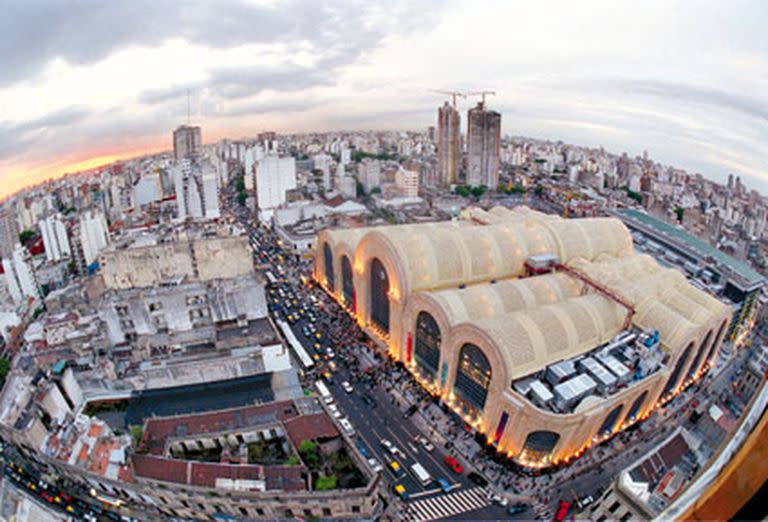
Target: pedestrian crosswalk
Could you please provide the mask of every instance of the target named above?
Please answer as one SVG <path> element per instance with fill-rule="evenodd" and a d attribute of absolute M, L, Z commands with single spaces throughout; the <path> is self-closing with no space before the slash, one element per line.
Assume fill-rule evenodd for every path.
<path fill-rule="evenodd" d="M 407 504 L 407 519 L 413 522 L 418 522 L 443 519 L 463 513 L 480 509 L 489 505 L 488 494 L 485 488 L 476 487 L 474 488 L 454 491 L 448 494 L 440 495 L 422 499 Z"/>

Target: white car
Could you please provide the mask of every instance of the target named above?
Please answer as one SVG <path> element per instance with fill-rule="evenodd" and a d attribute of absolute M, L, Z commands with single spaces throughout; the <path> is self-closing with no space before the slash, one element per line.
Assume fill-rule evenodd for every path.
<path fill-rule="evenodd" d="M 352 393 L 354 391 L 354 387 L 347 381 L 343 381 L 341 384 L 341 386 L 344 390 L 344 391 L 348 393 Z"/>
<path fill-rule="evenodd" d="M 348 436 L 353 436 L 357 433 L 356 432 L 350 421 L 345 417 L 343 418 L 338 419 L 339 424 L 340 424 Z"/>
<path fill-rule="evenodd" d="M 399 449 L 390 441 L 386 439 L 381 439 L 380 444 L 388 451 L 393 455 L 397 455 L 401 453 Z"/>
<path fill-rule="evenodd" d="M 341 418 L 342 415 L 337 405 L 335 404 L 328 404 L 328 409 L 331 414 L 334 418 Z"/>
<path fill-rule="evenodd" d="M 416 437 L 417 442 L 419 442 L 426 451 L 431 452 L 435 449 L 433 445 L 426 437 L 422 436 L 417 436 L 419 437 Z"/>
<path fill-rule="evenodd" d="M 501 497 L 500 495 L 496 494 L 492 494 L 489 498 L 490 501 L 499 505 L 503 507 L 507 507 L 509 500 L 505 497 Z"/>
<path fill-rule="evenodd" d="M 372 470 L 376 473 L 382 472 L 384 468 L 383 467 L 383 466 L 379 461 L 374 458 L 370 458 L 366 460 L 369 464 Z"/>

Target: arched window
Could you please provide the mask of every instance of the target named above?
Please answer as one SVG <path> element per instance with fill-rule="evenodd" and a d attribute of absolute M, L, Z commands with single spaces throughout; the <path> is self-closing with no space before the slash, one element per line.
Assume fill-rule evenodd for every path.
<path fill-rule="evenodd" d="M 479 348 L 472 344 L 464 344 L 459 353 L 459 365 L 454 388 L 463 410 L 468 413 L 476 414 L 482 411 L 486 402 L 487 394 L 491 379 L 491 366 L 487 358 Z"/>
<path fill-rule="evenodd" d="M 559 434 L 549 431 L 537 431 L 529 434 L 526 439 L 521 456 L 526 460 L 535 461 L 540 461 L 549 456 L 554 450 L 560 438 Z"/>
<path fill-rule="evenodd" d="M 711 365 L 714 365 L 715 361 L 716 354 L 718 347 L 722 342 L 725 328 L 726 328 L 727 320 L 724 320 L 721 325 L 716 336 L 714 341 L 707 355 L 705 362 L 706 364 L 707 362 Z"/>
<path fill-rule="evenodd" d="M 389 279 L 385 268 L 379 259 L 374 258 L 371 263 L 370 274 L 371 318 L 374 323 L 385 332 L 389 334 Z"/>
<path fill-rule="evenodd" d="M 613 409 L 608 415 L 605 419 L 603 423 L 598 431 L 598 436 L 604 436 L 610 434 L 616 425 L 619 419 L 619 416 L 623 408 L 623 404 L 620 404 Z"/>
<path fill-rule="evenodd" d="M 673 391 L 674 391 L 677 386 L 678 379 L 687 361 L 694 346 L 691 342 L 686 348 L 683 354 L 679 358 L 671 375 L 664 389 L 662 396 L 664 396 Z"/>
<path fill-rule="evenodd" d="M 324 255 L 325 275 L 326 283 L 328 287 L 331 291 L 335 291 L 335 284 L 333 266 L 333 257 L 331 248 L 327 242 L 324 245 Z"/>
<path fill-rule="evenodd" d="M 354 290 L 352 268 L 351 263 L 348 256 L 344 255 L 341 259 L 342 290 L 342 296 L 345 303 L 351 306 L 353 302 Z"/>
<path fill-rule="evenodd" d="M 687 373 L 687 377 L 690 378 L 694 377 L 706 352 L 707 352 L 708 344 L 712 334 L 712 329 L 706 335 L 702 341 L 695 357 Z"/>
<path fill-rule="evenodd" d="M 648 391 L 646 390 L 640 395 L 636 398 L 631 407 L 626 417 L 628 421 L 634 421 L 637 417 L 648 395 Z"/>
<path fill-rule="evenodd" d="M 440 353 L 441 333 L 436 321 L 429 313 L 422 311 L 417 316 L 416 322 L 414 359 L 421 374 L 427 379 L 434 380 L 439 365 Z"/>

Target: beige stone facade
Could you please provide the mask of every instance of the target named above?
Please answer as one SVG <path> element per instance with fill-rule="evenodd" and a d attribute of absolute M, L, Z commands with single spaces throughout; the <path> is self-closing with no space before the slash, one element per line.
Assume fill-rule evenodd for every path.
<path fill-rule="evenodd" d="M 606 423 L 613 433 L 646 416 L 652 409 L 698 378 L 713 362 L 731 315 L 728 307 L 689 284 L 678 271 L 660 266 L 652 257 L 634 254 L 630 234 L 620 221 L 608 217 L 566 220 L 522 208 L 511 210 L 499 207 L 489 211 L 468 209 L 459 221 L 321 232 L 318 238 L 314 278 L 346 306 L 363 327 L 386 343 L 392 357 L 405 363 L 422 382 L 505 453 L 528 465 L 547 465 L 568 460 L 604 438 Z M 518 392 L 512 384 L 562 361 L 575 361 L 631 331 L 648 336 L 656 330 L 663 364 L 647 376 L 630 378 L 609 393 L 593 393 L 582 400 L 571 410 L 543 408 Z M 438 347 L 430 371 L 423 373 L 413 357 L 418 334 Z M 556 261 L 553 273 L 533 275 L 528 261 L 539 255 Z M 527 442 L 535 432 L 551 436 L 550 452 L 531 452 Z M 427 321 L 430 334 L 417 333 L 419 320 Z M 462 379 L 461 393 L 457 393 L 457 381 Z"/>
<path fill-rule="evenodd" d="M 172 242 L 103 252 L 100 256 L 101 273 L 107 289 L 121 289 L 156 286 L 173 283 L 233 278 L 252 273 L 253 269 L 251 252 L 247 236 L 240 236 L 210 238 L 191 240 L 180 240 Z"/>

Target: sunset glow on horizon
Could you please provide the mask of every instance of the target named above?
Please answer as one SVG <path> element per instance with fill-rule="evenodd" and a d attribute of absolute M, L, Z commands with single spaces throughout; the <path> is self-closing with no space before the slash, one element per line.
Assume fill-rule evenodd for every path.
<path fill-rule="evenodd" d="M 159 146 L 105 154 L 86 155 L 83 157 L 66 159 L 59 163 L 47 164 L 21 172 L 15 176 L 8 176 L 0 187 L 0 201 L 27 187 L 33 186 L 51 180 L 55 180 L 69 175 L 73 175 L 99 169 L 117 162 L 143 156 L 156 154 L 168 151 L 168 147 Z"/>
<path fill-rule="evenodd" d="M 188 103 L 192 122 L 202 127 L 204 144 L 266 130 L 289 133 L 323 130 L 422 130 L 436 122 L 436 108 L 446 100 L 433 89 L 492 89 L 498 94 L 487 103 L 502 115 L 502 134 L 557 140 L 637 156 L 645 150 L 655 160 L 722 182 L 731 172 L 762 192 L 768 192 L 768 152 L 763 145 L 768 139 L 768 44 L 759 21 L 766 19 L 766 3 L 737 2 L 726 10 L 711 2 L 683 3 L 671 10 L 667 2 L 556 2 L 558 15 L 553 17 L 550 2 L 486 2 L 476 5 L 459 0 L 445 4 L 402 2 L 351 4 L 341 0 L 312 4 L 291 1 L 259 3 L 225 0 L 188 9 L 177 3 L 50 4 L 47 8 L 51 25 L 22 46 L 12 44 L 39 26 L 34 7 L 21 3 L 10 10 L 10 24 L 0 36 L 3 68 L 0 77 L 0 197 L 68 170 L 158 149 L 160 136 L 168 150 L 172 130 L 187 120 Z M 105 20 L 122 20 L 123 31 L 113 31 Z M 77 20 L 78 35 L 72 35 L 71 22 Z M 151 31 L 142 29 L 145 20 L 152 20 Z M 469 108 L 469 100 L 460 100 L 462 112 Z"/>

